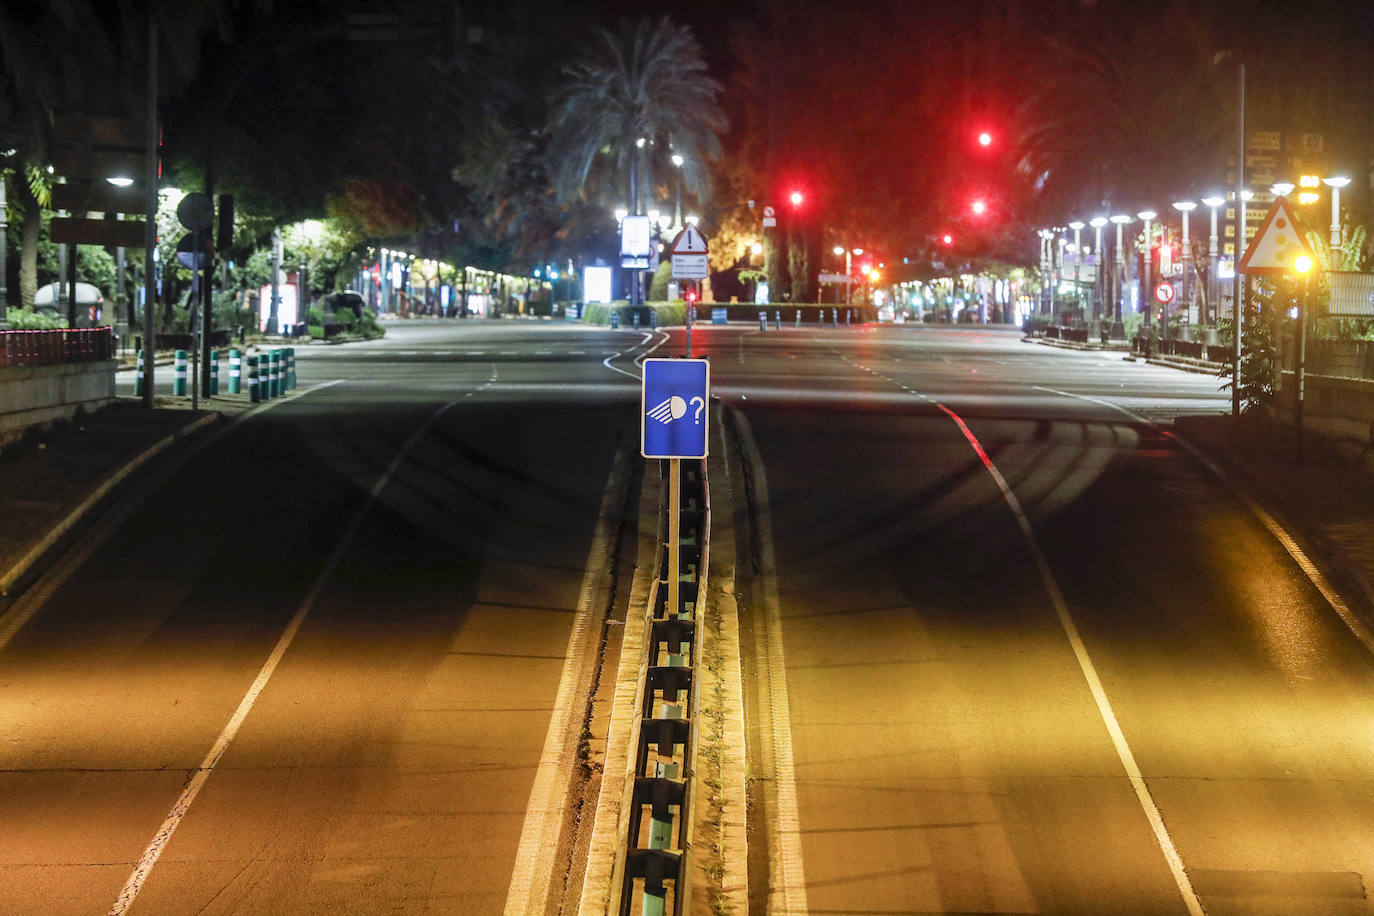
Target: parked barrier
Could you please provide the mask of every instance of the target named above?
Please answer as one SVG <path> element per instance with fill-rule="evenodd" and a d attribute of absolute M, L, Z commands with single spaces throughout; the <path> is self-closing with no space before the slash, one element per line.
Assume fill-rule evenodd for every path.
<path fill-rule="evenodd" d="M 241 392 L 242 366 L 242 352 L 238 349 L 232 347 L 229 351 L 228 366 L 228 380 L 227 393 L 232 394 L 237 394 Z"/>
<path fill-rule="evenodd" d="M 287 387 L 289 390 L 293 390 L 297 387 L 296 376 L 296 364 L 294 347 L 286 347 L 286 365 Z"/>
<path fill-rule="evenodd" d="M 259 375 L 259 356 L 250 356 L 248 359 L 248 380 L 250 399 L 250 403 L 258 403 L 263 400 Z"/>
<path fill-rule="evenodd" d="M 188 392 L 188 352 L 180 349 L 174 352 L 174 373 L 173 396 L 185 396 Z"/>

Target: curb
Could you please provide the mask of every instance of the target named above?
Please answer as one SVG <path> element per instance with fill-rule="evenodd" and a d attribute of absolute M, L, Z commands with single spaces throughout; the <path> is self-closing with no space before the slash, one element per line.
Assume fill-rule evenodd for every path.
<path fill-rule="evenodd" d="M 211 413 L 185 426 L 146 449 L 104 480 L 78 505 L 64 518 L 54 526 L 9 569 L 0 578 L 0 596 L 8 596 L 14 585 L 24 577 L 60 539 L 81 522 L 88 513 L 133 472 L 177 442 L 191 436 L 221 419 L 221 414 Z"/>

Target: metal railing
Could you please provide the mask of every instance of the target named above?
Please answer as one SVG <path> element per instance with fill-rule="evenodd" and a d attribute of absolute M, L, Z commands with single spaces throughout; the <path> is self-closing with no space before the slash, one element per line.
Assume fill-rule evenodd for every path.
<path fill-rule="evenodd" d="M 113 328 L 106 326 L 87 329 L 29 330 L 0 331 L 0 367 L 22 367 L 91 362 L 112 359 L 114 352 Z"/>
<path fill-rule="evenodd" d="M 698 625 L 699 596 L 704 595 L 709 525 L 709 495 L 705 478 L 705 462 L 682 462 L 679 562 L 678 608 L 668 607 L 669 544 L 667 510 L 661 516 L 657 575 L 650 592 L 642 701 L 639 710 L 628 833 L 623 844 L 624 864 L 618 911 L 622 916 L 659 916 L 686 913 L 691 870 L 692 791 L 697 703 L 695 665 L 699 656 L 701 629 Z"/>

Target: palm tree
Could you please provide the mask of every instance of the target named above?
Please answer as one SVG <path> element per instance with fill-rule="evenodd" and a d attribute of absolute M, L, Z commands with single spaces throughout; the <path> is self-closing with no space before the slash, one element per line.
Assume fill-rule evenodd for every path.
<path fill-rule="evenodd" d="M 720 155 L 719 133 L 725 129 L 725 119 L 715 100 L 722 86 L 707 76 L 702 50 L 689 29 L 664 18 L 654 21 L 647 18 L 613 31 L 598 28 L 591 53 L 565 70 L 568 82 L 557 103 L 551 119 L 550 168 L 558 198 L 563 202 L 597 196 L 612 204 L 621 202 L 614 188 L 624 181 L 631 213 L 643 213 L 653 199 L 655 166 L 661 174 L 670 174 L 672 155 L 682 156 L 681 175 L 684 185 L 701 200 L 709 193 L 708 161 Z"/>

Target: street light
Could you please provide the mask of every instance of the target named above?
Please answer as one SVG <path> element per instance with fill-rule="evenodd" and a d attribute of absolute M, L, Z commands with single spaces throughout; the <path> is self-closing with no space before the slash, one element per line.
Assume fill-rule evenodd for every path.
<path fill-rule="evenodd" d="M 1182 213 L 1182 245 L 1183 297 L 1185 310 L 1190 310 L 1192 301 L 1190 294 L 1190 275 L 1191 253 L 1189 236 L 1190 222 L 1190 214 L 1197 206 L 1196 201 L 1178 201 L 1171 204 L 1174 208 Z M 1191 317 L 1188 311 L 1184 311 L 1185 316 Z"/>
<path fill-rule="evenodd" d="M 1123 226 L 1132 222 L 1132 217 L 1127 214 L 1116 214 L 1110 217 L 1110 221 L 1116 226 L 1115 253 L 1116 269 L 1114 282 L 1116 303 L 1112 332 L 1112 338 L 1124 338 L 1124 329 L 1122 317 L 1123 307 L 1123 298 L 1125 279 L 1125 258 L 1123 238 Z"/>
<path fill-rule="evenodd" d="M 1103 286 L 1105 278 L 1105 267 L 1102 255 L 1102 229 L 1108 222 L 1107 218 L 1099 216 L 1091 219 L 1088 224 L 1095 230 L 1094 251 L 1096 252 L 1095 287 L 1093 314 L 1094 319 L 1101 319 L 1101 304 L 1105 299 Z"/>
<path fill-rule="evenodd" d="M 1210 307 L 1215 308 L 1216 299 L 1219 294 L 1219 286 L 1217 282 L 1217 265 L 1219 253 L 1217 213 L 1217 208 L 1226 203 L 1223 195 L 1213 194 L 1202 199 L 1202 203 L 1210 208 L 1210 215 L 1208 293 L 1207 300 Z M 1210 324 L 1209 318 L 1215 317 L 1203 315 L 1202 318 L 1203 324 Z"/>
<path fill-rule="evenodd" d="M 1152 226 L 1152 222 L 1158 215 L 1155 211 L 1147 209 L 1138 212 L 1137 216 L 1144 222 L 1144 248 L 1143 252 L 1145 268 L 1144 277 L 1137 279 L 1138 299 L 1138 308 L 1144 310 L 1145 314 L 1149 315 L 1149 308 L 1147 304 L 1147 298 L 1153 285 Z"/>
<path fill-rule="evenodd" d="M 1340 191 L 1350 183 L 1351 179 L 1346 176 L 1335 176 L 1328 178 L 1324 178 L 1322 182 L 1332 189 L 1332 214 L 1330 230 L 1330 243 L 1332 251 L 1331 264 L 1331 269 L 1336 269 L 1335 250 L 1342 245 L 1342 233 L 1340 219 Z"/>
<path fill-rule="evenodd" d="M 1083 252 L 1080 234 L 1086 224 L 1080 220 L 1069 221 L 1068 227 L 1073 231 L 1074 237 L 1073 247 L 1074 255 L 1074 292 L 1082 305 L 1080 268 Z"/>
<path fill-rule="evenodd" d="M 670 158 L 676 170 L 676 194 L 674 218 L 673 226 L 682 226 L 681 210 L 681 168 L 685 160 L 681 154 L 674 153 Z"/>
<path fill-rule="evenodd" d="M 1270 186 L 1271 193 L 1280 197 L 1289 197 L 1297 185 L 1290 182 L 1276 182 Z"/>

